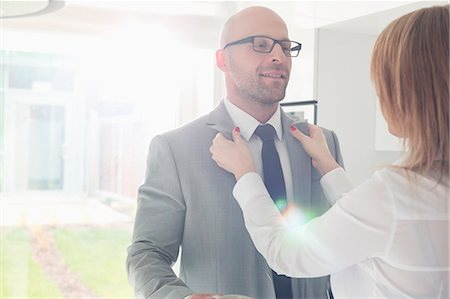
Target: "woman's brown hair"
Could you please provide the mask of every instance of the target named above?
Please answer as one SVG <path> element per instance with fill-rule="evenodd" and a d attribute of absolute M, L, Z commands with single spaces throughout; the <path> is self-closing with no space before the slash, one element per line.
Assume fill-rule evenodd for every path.
<path fill-rule="evenodd" d="M 390 23 L 379 36 L 375 44 L 372 56 L 371 69 L 371 74 L 380 102 L 381 108 L 388 122 L 393 125 L 405 139 L 407 153 L 401 167 L 420 174 L 427 175 L 435 171 L 440 179 L 448 177 L 449 171 L 449 39 L 449 5 L 421 9 L 403 16 Z"/>

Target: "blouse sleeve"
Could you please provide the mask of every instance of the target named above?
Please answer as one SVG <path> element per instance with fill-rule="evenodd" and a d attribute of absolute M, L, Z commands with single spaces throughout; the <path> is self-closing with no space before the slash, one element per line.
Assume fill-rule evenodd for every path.
<path fill-rule="evenodd" d="M 345 193 L 353 189 L 353 185 L 350 180 L 343 168 L 339 167 L 322 176 L 321 181 L 321 185 L 328 200 L 332 205 Z"/>
<path fill-rule="evenodd" d="M 325 214 L 299 226 L 290 226 L 277 209 L 269 195 L 260 176 L 255 173 L 248 173 L 239 180 L 234 188 L 233 193 L 243 211 L 245 225 L 257 249 L 265 258 L 271 268 L 279 274 L 283 274 L 292 277 L 313 277 L 327 275 L 342 270 L 367 258 L 384 255 L 388 248 L 393 234 L 394 222 L 392 200 L 389 190 L 381 180 L 376 176 L 350 192 L 343 195 Z"/>

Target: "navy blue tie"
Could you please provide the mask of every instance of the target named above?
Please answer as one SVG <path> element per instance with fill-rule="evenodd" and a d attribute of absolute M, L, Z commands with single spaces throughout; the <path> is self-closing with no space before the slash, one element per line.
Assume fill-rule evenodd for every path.
<path fill-rule="evenodd" d="M 280 211 L 284 211 L 287 207 L 286 191 L 284 178 L 278 153 L 275 146 L 274 140 L 276 132 L 272 125 L 268 124 L 258 126 L 254 133 L 260 137 L 263 143 L 261 152 L 263 165 L 264 183 L 271 197 Z M 283 299 L 292 298 L 291 279 L 283 275 L 279 275 L 272 271 L 276 297 L 278 299 Z"/>

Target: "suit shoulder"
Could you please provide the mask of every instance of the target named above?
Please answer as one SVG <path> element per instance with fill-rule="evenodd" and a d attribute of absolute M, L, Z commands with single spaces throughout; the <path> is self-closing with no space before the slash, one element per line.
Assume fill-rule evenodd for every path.
<path fill-rule="evenodd" d="M 338 138 L 335 132 L 331 130 L 326 128 L 320 127 L 322 130 L 324 134 L 329 148 L 334 158 L 335 158 L 339 165 L 344 166 L 344 164 L 340 148 L 340 146 Z"/>
<path fill-rule="evenodd" d="M 319 126 L 320 128 L 323 132 L 325 136 L 330 135 L 336 134 L 334 132 L 334 131 L 331 130 L 327 128 Z"/>
<path fill-rule="evenodd" d="M 195 133 L 197 134 L 202 130 L 208 129 L 206 125 L 207 121 L 207 115 L 203 115 L 193 120 L 174 129 L 173 129 L 161 134 L 163 137 L 169 140 L 173 139 L 177 139 L 181 137 L 182 136 L 184 136 Z"/>
<path fill-rule="evenodd" d="M 322 127 L 320 127 L 328 142 L 335 142 L 337 141 L 337 137 L 336 133 L 332 130 Z"/>

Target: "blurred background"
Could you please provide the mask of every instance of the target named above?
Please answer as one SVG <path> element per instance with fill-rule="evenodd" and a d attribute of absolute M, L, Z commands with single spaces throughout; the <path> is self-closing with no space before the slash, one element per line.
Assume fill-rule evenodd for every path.
<path fill-rule="evenodd" d="M 2 1 L 0 24 L 0 165 L 1 213 L 0 298 L 133 298 L 125 273 L 126 248 L 130 243 L 138 188 L 144 177 L 147 150 L 150 141 L 155 135 L 182 125 L 211 110 L 226 95 L 222 75 L 215 65 L 214 53 L 217 48 L 221 26 L 228 17 L 242 8 L 254 5 L 268 6 L 284 18 L 289 28 L 290 38 L 303 44 L 299 57 L 293 59 L 293 70 L 284 103 L 317 100 L 317 123 L 335 131 L 339 137 L 346 167 L 354 183 L 361 183 L 379 166 L 393 162 L 401 156 L 399 142 L 387 133 L 369 77 L 370 56 L 374 41 L 383 28 L 396 17 L 422 7 L 446 4 L 446 1 L 294 1 L 254 1 L 163 1 Z"/>

